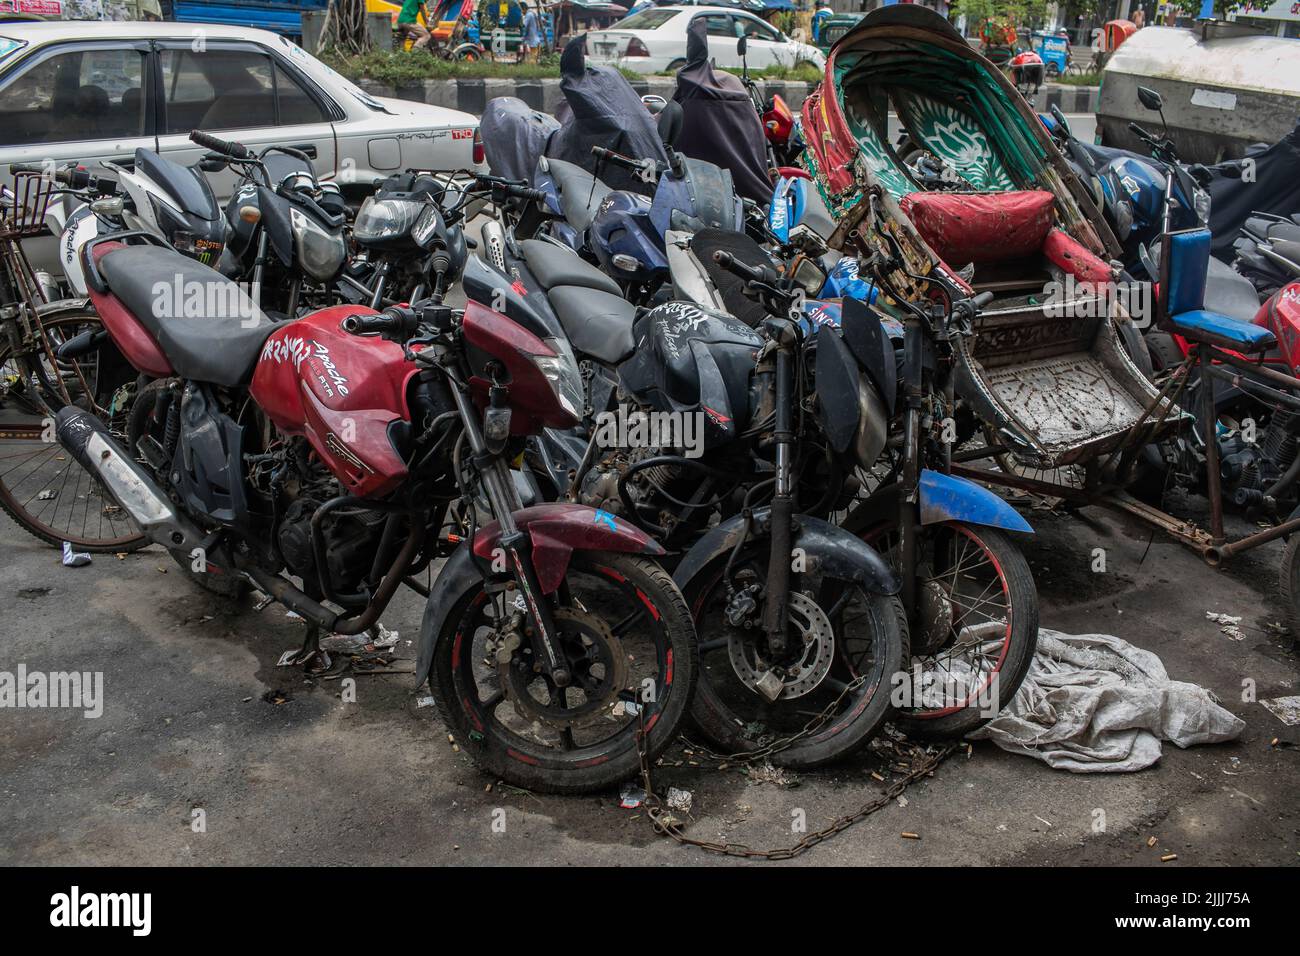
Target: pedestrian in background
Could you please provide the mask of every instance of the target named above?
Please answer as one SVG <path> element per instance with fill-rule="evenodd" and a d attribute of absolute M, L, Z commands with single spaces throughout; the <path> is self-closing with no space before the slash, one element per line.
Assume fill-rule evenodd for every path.
<path fill-rule="evenodd" d="M 425 23 L 429 23 L 429 17 L 426 9 L 423 0 L 404 0 L 397 19 L 397 32 L 404 39 L 409 37 L 414 38 L 413 49 L 425 49 L 430 41 L 431 35 L 428 29 L 418 21 L 420 17 L 424 18 Z"/>
<path fill-rule="evenodd" d="M 532 10 L 526 2 L 521 2 L 520 7 L 523 13 L 521 46 L 523 62 L 538 63 L 540 47 L 542 42 L 540 22 L 536 12 Z"/>

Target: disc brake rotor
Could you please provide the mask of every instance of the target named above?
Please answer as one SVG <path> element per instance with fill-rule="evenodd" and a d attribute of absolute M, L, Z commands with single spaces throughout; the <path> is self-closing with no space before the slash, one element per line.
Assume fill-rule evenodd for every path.
<path fill-rule="evenodd" d="M 600 618 L 583 609 L 561 608 L 553 612 L 553 619 L 571 666 L 572 680 L 568 688 L 556 689 L 544 674 L 534 669 L 532 656 L 517 651 L 506 660 L 497 662 L 502 691 L 522 716 L 557 730 L 573 729 L 603 719 L 618 701 L 620 692 L 625 691 L 628 677 L 627 657 L 620 642 Z"/>
<path fill-rule="evenodd" d="M 761 657 L 753 641 L 753 632 L 732 631 L 728 641 L 729 657 L 736 676 L 750 690 L 770 701 L 796 699 L 815 690 L 830 672 L 834 655 L 834 630 L 826 614 L 813 599 L 799 592 L 791 591 L 788 607 L 788 625 L 794 639 L 801 644 L 802 650 L 797 660 L 778 669 Z"/>

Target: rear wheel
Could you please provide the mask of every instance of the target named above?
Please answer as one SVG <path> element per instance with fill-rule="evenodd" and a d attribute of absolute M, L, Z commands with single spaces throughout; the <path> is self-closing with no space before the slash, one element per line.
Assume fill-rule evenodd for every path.
<path fill-rule="evenodd" d="M 68 541 L 76 551 L 103 552 L 135 551 L 149 543 L 124 509 L 54 438 L 53 415 L 67 403 L 97 413 L 116 434 L 123 432 L 134 374 L 110 345 L 72 362 L 54 361 L 43 347 L 38 353 L 16 353 L 8 343 L 0 345 L 0 506 L 21 528 L 54 547 Z M 64 313 L 41 320 L 51 351 L 80 334 L 102 331 L 102 320 L 92 311 Z"/>
<path fill-rule="evenodd" d="M 994 529 L 952 522 L 926 527 L 920 543 L 917 622 L 911 630 L 911 673 L 897 725 L 907 734 L 924 739 L 948 739 L 962 737 L 988 722 L 1014 697 L 1030 667 L 1035 652 L 1039 621 L 1038 596 L 1027 561 L 1010 539 Z M 894 526 L 880 524 L 860 534 L 898 570 L 897 535 Z"/>
<path fill-rule="evenodd" d="M 668 574 L 651 560 L 622 553 L 575 553 L 552 611 L 574 674 L 567 688 L 556 687 L 534 659 L 530 640 L 521 633 L 513 591 L 489 593 L 480 584 L 461 597 L 438 637 L 429 682 L 443 719 L 461 747 L 481 769 L 518 787 L 554 793 L 581 793 L 609 787 L 640 772 L 639 734 L 644 725 L 646 758 L 652 761 L 671 743 L 687 715 L 697 671 L 694 632 L 685 602 Z"/>
<path fill-rule="evenodd" d="M 1286 607 L 1293 635 L 1300 635 L 1300 534 L 1293 534 L 1285 550 L 1280 575 L 1280 586 L 1282 597 Z"/>

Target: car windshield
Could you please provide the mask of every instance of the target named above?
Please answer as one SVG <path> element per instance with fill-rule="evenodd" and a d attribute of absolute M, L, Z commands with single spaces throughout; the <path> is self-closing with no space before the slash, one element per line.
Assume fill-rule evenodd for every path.
<path fill-rule="evenodd" d="M 645 30 L 657 29 L 676 15 L 677 11 L 669 10 L 647 9 L 633 15 L 615 23 L 610 29 Z"/>
<path fill-rule="evenodd" d="M 6 37 L 0 36 L 0 60 L 4 59 L 21 48 L 26 45 L 26 41 L 17 40 Z"/>

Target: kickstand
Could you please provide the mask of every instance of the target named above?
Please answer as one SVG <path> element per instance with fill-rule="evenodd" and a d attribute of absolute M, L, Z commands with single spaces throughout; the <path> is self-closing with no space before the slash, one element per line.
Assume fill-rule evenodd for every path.
<path fill-rule="evenodd" d="M 302 648 L 295 657 L 295 663 L 300 664 L 307 674 L 320 674 L 329 670 L 332 662 L 329 654 L 319 647 L 320 628 L 309 624 Z"/>

